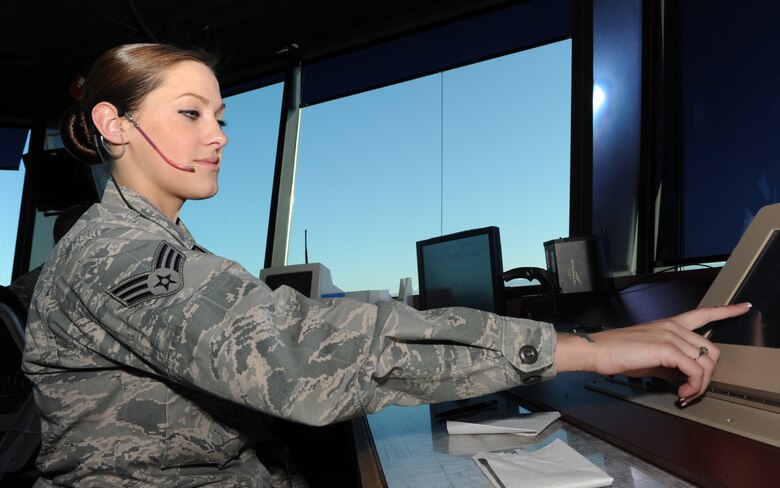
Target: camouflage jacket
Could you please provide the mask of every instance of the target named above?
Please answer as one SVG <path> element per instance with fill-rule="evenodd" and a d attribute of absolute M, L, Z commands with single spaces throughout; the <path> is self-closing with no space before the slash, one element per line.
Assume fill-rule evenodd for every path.
<path fill-rule="evenodd" d="M 27 329 L 24 370 L 33 383 L 42 421 L 43 443 L 37 464 L 44 474 L 37 485 L 122 486 L 269 486 L 269 476 L 251 446 L 266 434 L 268 415 L 318 426 L 373 412 L 391 404 L 409 405 L 479 395 L 554 376 L 555 335 L 550 324 L 511 319 L 467 309 L 444 309 L 420 312 L 396 302 L 366 304 L 348 299 L 311 300 L 284 286 L 274 292 L 236 263 L 200 249 L 182 223 L 173 224 L 143 197 L 110 181 L 100 204 L 94 205 L 58 244 L 46 264 L 36 287 Z"/>

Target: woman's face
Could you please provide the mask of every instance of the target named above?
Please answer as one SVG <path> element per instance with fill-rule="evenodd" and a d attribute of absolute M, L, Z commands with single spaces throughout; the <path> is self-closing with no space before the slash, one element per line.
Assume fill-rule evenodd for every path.
<path fill-rule="evenodd" d="M 166 71 L 163 83 L 148 94 L 138 109 L 131 115 L 143 131 L 166 158 L 180 165 L 194 167 L 194 172 L 185 171 L 169 164 L 154 148 L 135 127 L 127 123 L 127 158 L 132 164 L 129 170 L 142 184 L 138 190 L 164 211 L 189 199 L 202 199 L 212 197 L 217 191 L 222 149 L 227 143 L 227 138 L 223 131 L 223 119 L 224 107 L 217 80 L 209 68 L 199 62 L 185 61 L 174 65 Z"/>

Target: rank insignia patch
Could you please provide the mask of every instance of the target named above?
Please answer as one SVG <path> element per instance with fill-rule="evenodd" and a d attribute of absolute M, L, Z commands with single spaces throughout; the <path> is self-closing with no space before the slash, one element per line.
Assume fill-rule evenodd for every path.
<path fill-rule="evenodd" d="M 132 276 L 109 290 L 108 294 L 127 306 L 133 306 L 145 300 L 156 298 L 173 294 L 180 290 L 183 285 L 182 273 L 185 256 L 166 242 L 161 242 L 156 251 L 150 271 Z"/>

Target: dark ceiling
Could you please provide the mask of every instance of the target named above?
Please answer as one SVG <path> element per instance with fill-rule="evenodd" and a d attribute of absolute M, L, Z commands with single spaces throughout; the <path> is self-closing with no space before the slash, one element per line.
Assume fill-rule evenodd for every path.
<path fill-rule="evenodd" d="M 502 4 L 513 3 L 506 0 L 348 0 L 332 1 L 274 0 L 243 1 L 237 0 L 83 0 L 79 1 L 45 0 L 33 1 L 15 0 L 5 4 L 0 22 L 0 123 L 7 125 L 29 125 L 35 118 L 50 118 L 72 102 L 68 94 L 68 87 L 78 75 L 85 72 L 98 54 L 115 45 L 134 42 L 168 42 L 180 45 L 202 47 L 219 54 L 224 62 L 220 70 L 223 87 L 235 86 L 281 70 L 287 61 L 280 53 L 287 45 L 297 44 L 300 57 L 305 61 L 323 57 L 455 19 Z"/>

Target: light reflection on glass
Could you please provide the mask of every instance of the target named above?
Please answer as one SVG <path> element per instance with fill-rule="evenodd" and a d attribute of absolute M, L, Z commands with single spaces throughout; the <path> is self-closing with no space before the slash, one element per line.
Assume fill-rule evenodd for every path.
<path fill-rule="evenodd" d="M 606 94 L 602 87 L 598 84 L 594 84 L 593 91 L 593 98 L 592 102 L 593 106 L 593 113 L 594 119 L 598 117 L 606 101 Z"/>

